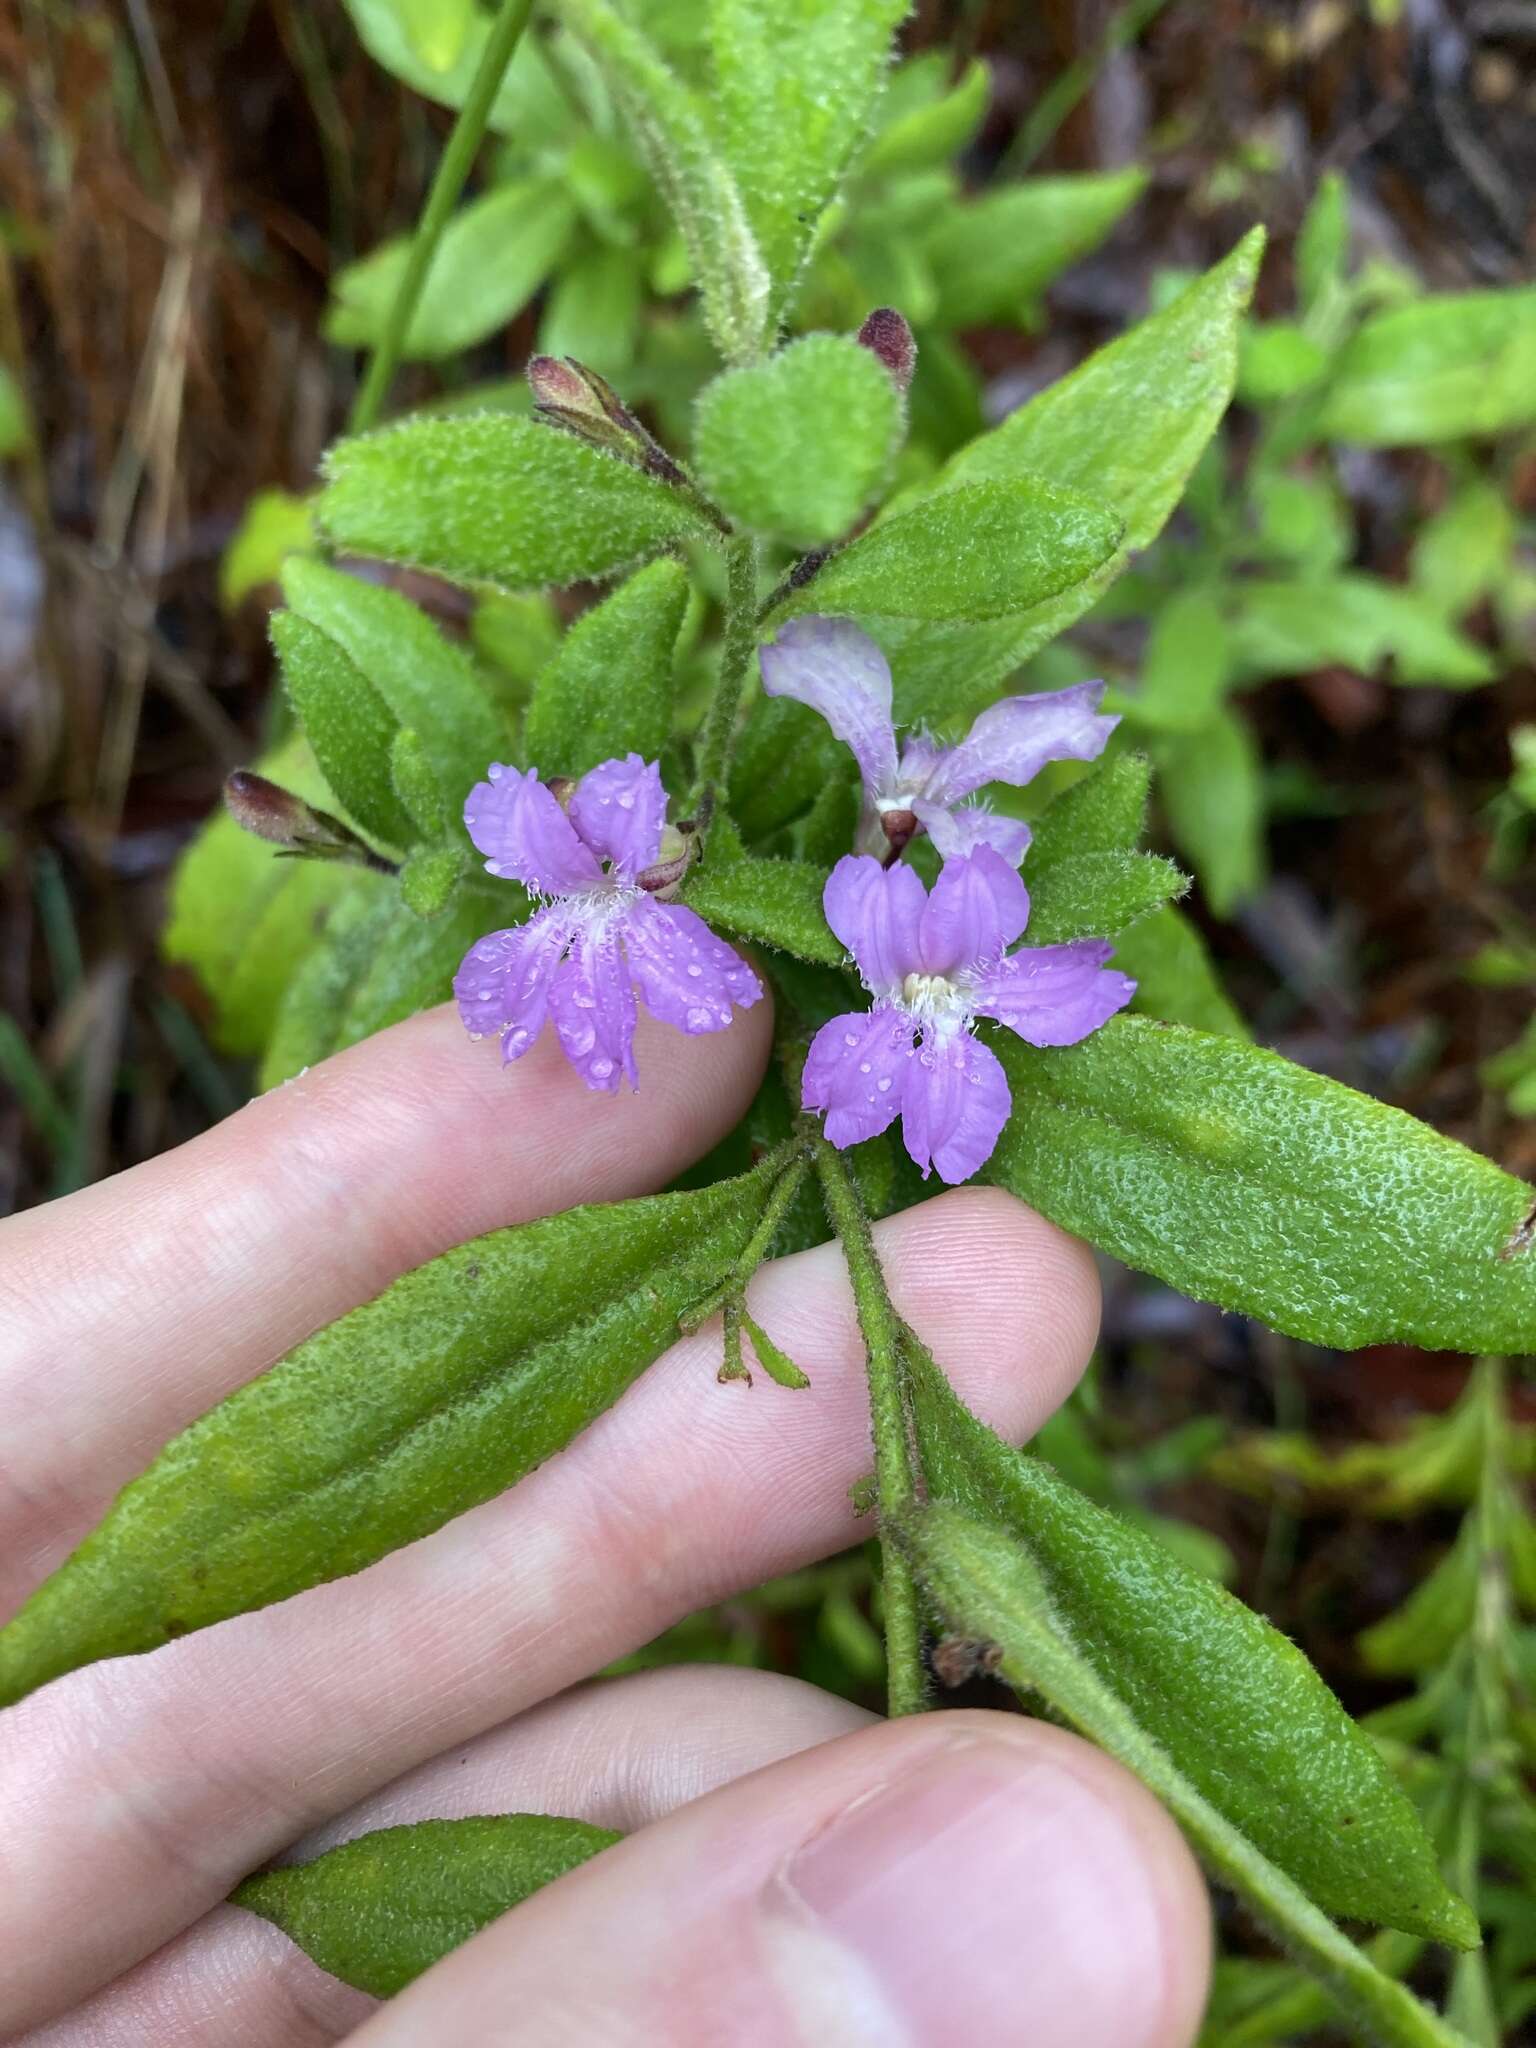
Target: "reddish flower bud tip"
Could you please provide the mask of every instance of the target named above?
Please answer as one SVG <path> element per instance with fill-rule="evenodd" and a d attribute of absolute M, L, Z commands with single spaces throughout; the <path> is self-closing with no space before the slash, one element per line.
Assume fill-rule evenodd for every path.
<path fill-rule="evenodd" d="M 253 771 L 241 769 L 229 774 L 224 786 L 224 798 L 229 812 L 242 828 L 263 839 L 282 846 L 290 847 L 300 842 L 313 815 L 309 806 L 289 792 Z"/>
<path fill-rule="evenodd" d="M 906 319 L 894 308 L 884 307 L 873 310 L 861 325 L 856 338 L 859 344 L 871 350 L 880 360 L 900 390 L 905 392 L 911 384 L 916 362 L 916 343 Z"/>
<path fill-rule="evenodd" d="M 527 377 L 535 402 L 540 405 L 589 413 L 594 408 L 593 395 L 587 383 L 573 364 L 547 355 L 536 355 L 527 365 Z"/>

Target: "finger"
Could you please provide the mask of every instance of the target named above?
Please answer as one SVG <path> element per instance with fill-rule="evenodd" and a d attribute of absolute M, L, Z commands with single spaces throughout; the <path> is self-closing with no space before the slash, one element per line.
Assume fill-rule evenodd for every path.
<path fill-rule="evenodd" d="M 856 1323 L 840 1251 L 827 1245 L 765 1268 L 754 1287 L 753 1310 L 812 1376 L 809 1391 L 715 1386 L 720 1337 L 703 1332 L 677 1345 L 573 1445 L 510 1492 L 358 1575 L 133 1658 L 71 1674 L 11 1711 L 0 1769 L 0 1893 L 19 1902 L 15 1937 L 0 1958 L 0 2020 L 37 2019 L 125 1968 L 205 1911 L 240 1877 L 308 1828 L 429 1756 L 566 1687 L 698 1607 L 857 1540 L 847 1489 L 870 1467 L 868 1407 Z M 1091 1349 L 1098 1303 L 1089 1253 L 999 1191 L 961 1190 L 887 1220 L 876 1235 L 898 1305 L 953 1367 L 964 1397 L 1014 1438 L 1031 1433 L 1067 1393 Z"/>
<path fill-rule="evenodd" d="M 621 1198 L 661 1187 L 739 1121 L 763 1073 L 772 1027 L 766 1000 L 722 1033 L 690 1038 L 645 1019 L 637 1041 L 642 1087 L 610 1097 L 588 1092 L 547 1034 L 523 1060 L 503 1070 L 493 1043 L 471 1044 L 451 1008 L 423 1014 L 329 1060 L 171 1154 L 0 1226 L 0 1613 L 53 1568 L 165 1440 L 304 1337 L 379 1291 L 401 1272 L 479 1233 L 588 1201 Z"/>
<path fill-rule="evenodd" d="M 1189 2048 L 1199 2025 L 1209 1966 L 1209 1918 L 1200 1876 L 1174 1825 L 1134 1779 L 1073 1735 L 1020 1718 L 967 1711 L 880 1725 L 780 1763 L 708 1796 L 599 1856 L 491 1926 L 420 1979 L 353 2036 L 357 2048 L 407 2048 L 431 2040 L 466 2048 L 603 2043 L 672 2048 L 727 2041 L 734 2048 L 800 2048 L 834 2039 L 863 2048 L 947 2048 L 982 2041 L 1029 2043 L 1029 2048 Z"/>
<path fill-rule="evenodd" d="M 575 1689 L 408 1774 L 297 1845 L 285 1861 L 304 1861 L 372 1829 L 426 1819 L 527 1811 L 563 1814 L 628 1833 L 751 1771 L 867 1724 L 873 1718 L 848 1702 L 776 1673 L 687 1665 Z M 70 2014 L 29 2033 L 16 2048 L 141 2048 L 144 2042 L 214 2048 L 307 2048 L 340 2040 L 375 2008 L 375 2001 L 328 1976 L 270 1924 L 241 1909 L 223 1906 Z"/>

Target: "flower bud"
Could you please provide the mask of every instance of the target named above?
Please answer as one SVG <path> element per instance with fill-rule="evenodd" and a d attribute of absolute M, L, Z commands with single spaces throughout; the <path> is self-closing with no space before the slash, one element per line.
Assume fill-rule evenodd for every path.
<path fill-rule="evenodd" d="M 396 865 L 384 859 L 340 819 L 251 770 L 239 769 L 227 776 L 223 793 L 227 810 L 241 828 L 274 845 L 289 856 L 350 862 L 393 873 Z"/>
<path fill-rule="evenodd" d="M 635 875 L 636 886 L 662 900 L 671 900 L 688 869 L 702 850 L 697 832 L 686 833 L 677 826 L 669 825 L 664 828 L 656 862 Z"/>
<path fill-rule="evenodd" d="M 538 416 L 601 449 L 649 467 L 651 442 L 643 427 L 604 379 L 574 359 L 537 355 L 529 361 L 527 373 Z"/>
<path fill-rule="evenodd" d="M 872 351 L 882 363 L 900 391 L 906 392 L 911 383 L 916 363 L 916 343 L 906 319 L 894 308 L 884 307 L 872 311 L 861 326 L 856 337 L 858 343 Z"/>

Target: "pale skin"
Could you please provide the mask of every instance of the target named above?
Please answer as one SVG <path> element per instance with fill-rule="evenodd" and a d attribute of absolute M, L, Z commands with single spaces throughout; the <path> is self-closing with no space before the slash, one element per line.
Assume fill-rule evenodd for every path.
<path fill-rule="evenodd" d="M 1172 1823 L 1123 1770 L 1070 1734 L 1004 1713 L 948 1713 L 888 1724 L 787 1677 L 694 1667 L 581 1683 L 688 1611 L 859 1540 L 846 1493 L 872 1462 L 861 1353 L 839 1253 L 831 1246 L 779 1260 L 753 1282 L 751 1310 L 812 1377 L 809 1392 L 717 1386 L 718 1323 L 678 1343 L 576 1444 L 504 1496 L 356 1576 L 132 1658 L 69 1674 L 0 1717 L 0 2038 L 38 2048 L 307 2048 L 317 2043 L 762 2048 L 948 2048 L 983 2041 L 1051 2048 L 1189 2048 L 1209 1976 L 1208 1908 L 1199 1875 Z M 0 1226 L 0 1610 L 8 1612 L 62 1559 L 173 1433 L 308 1334 L 442 1249 L 501 1224 L 661 1187 L 739 1119 L 767 1062 L 772 1023 L 765 1000 L 721 1035 L 691 1039 L 642 1019 L 638 1095 L 590 1096 L 546 1039 L 509 1071 L 440 1009 L 339 1056 L 172 1154 Z M 265 1922 L 219 1902 L 248 1870 L 409 1818 L 518 1810 L 570 1813 L 626 1831 L 627 1840 L 494 1924 L 385 2006 L 329 1979 Z M 1016 1442 L 1067 1395 L 1093 1345 L 1098 1295 L 1089 1253 L 1001 1192 L 963 1188 L 877 1226 L 893 1296 L 978 1411 Z"/>

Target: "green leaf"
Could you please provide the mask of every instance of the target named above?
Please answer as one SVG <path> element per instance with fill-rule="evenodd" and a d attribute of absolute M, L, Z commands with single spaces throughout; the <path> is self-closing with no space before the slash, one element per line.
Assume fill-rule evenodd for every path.
<path fill-rule="evenodd" d="M 1124 525 L 1119 546 L 1092 574 L 1066 583 L 1013 619 L 961 632 L 892 624 L 877 635 L 894 662 L 899 717 L 948 724 L 970 717 L 994 696 L 998 682 L 1085 613 L 1126 565 L 1132 552 L 1149 546 L 1168 518 L 1230 399 L 1236 371 L 1238 334 L 1263 248 L 1263 232 L 1255 228 L 1220 265 L 1193 283 L 1171 306 L 1143 322 L 956 454 L 941 474 L 937 489 L 1029 473 L 1049 477 L 1055 485 L 1086 492 L 1108 505 Z"/>
<path fill-rule="evenodd" d="M 1512 505 L 1494 482 L 1479 477 L 1464 485 L 1418 533 L 1412 553 L 1412 579 L 1431 604 L 1450 617 L 1462 613 L 1491 593 L 1509 571 L 1517 531 Z"/>
<path fill-rule="evenodd" d="M 417 837 L 415 826 L 396 796 L 389 768 L 390 751 L 399 722 L 342 645 L 295 612 L 283 611 L 272 614 L 270 629 L 287 692 L 332 791 L 359 825 L 392 846 L 408 846 Z"/>
<path fill-rule="evenodd" d="M 1320 179 L 1299 231 L 1295 249 L 1297 297 L 1303 313 L 1311 314 L 1343 285 L 1349 235 L 1348 196 L 1345 181 L 1338 172 L 1329 171 Z"/>
<path fill-rule="evenodd" d="M 1006 1036 L 994 1042 L 1011 1082 L 1014 1110 L 988 1174 L 1068 1229 L 1194 1298 L 1253 1315 L 1284 1333 L 1341 1350 L 1390 1341 L 1471 1352 L 1524 1352 L 1536 1327 L 1536 1256 L 1521 1229 L 1536 1202 L 1536 1190 L 1404 1113 L 1234 1039 L 1120 1016 L 1076 1047 L 1041 1054 Z"/>
<path fill-rule="evenodd" d="M 454 828 L 455 818 L 441 784 L 433 769 L 419 735 L 414 728 L 402 726 L 396 732 L 391 748 L 390 773 L 397 797 L 424 839 L 446 838 Z"/>
<path fill-rule="evenodd" d="M 1428 1575 L 1420 1579 L 1404 1603 L 1361 1634 L 1357 1643 L 1367 1669 L 1380 1674 L 1406 1676 L 1432 1671 L 1444 1663 L 1472 1630 L 1484 1570 L 1484 1534 L 1475 1515 L 1465 1516 L 1453 1546 Z"/>
<path fill-rule="evenodd" d="M 460 210 L 451 220 L 436 249 L 404 342 L 403 356 L 408 360 L 441 358 L 461 353 L 505 327 L 525 306 L 559 262 L 574 225 L 574 211 L 562 188 L 545 179 L 529 178 L 495 187 Z M 332 281 L 332 303 L 324 324 L 325 338 L 340 346 L 364 348 L 378 345 L 409 260 L 413 237 L 396 238 L 337 272 Z"/>
<path fill-rule="evenodd" d="M 1127 714 L 1138 724 L 1161 732 L 1194 733 L 1207 726 L 1221 705 L 1229 674 L 1228 636 L 1222 609 L 1214 592 L 1202 586 L 1177 591 L 1157 613 L 1149 636 L 1137 693 L 1126 701 Z"/>
<path fill-rule="evenodd" d="M 772 1181 L 757 1172 L 708 1189 L 577 1209 L 479 1238 L 424 1265 L 304 1343 L 179 1435 L 120 1497 L 97 1528 L 0 1633 L 0 1701 L 11 1701 L 54 1676 L 100 1657 L 129 1654 L 355 1571 L 502 1492 L 568 1442 L 615 1401 L 676 1334 L 679 1314 L 725 1280 L 762 1210 Z"/>
<path fill-rule="evenodd" d="M 332 904 L 309 949 L 285 963 L 284 984 L 272 1008 L 258 1081 L 261 1090 L 271 1089 L 316 1064 L 336 1048 L 337 1034 L 347 1001 L 400 921 L 400 907 L 394 889 L 379 875 L 304 862 L 274 864 L 346 875 L 355 885 Z"/>
<path fill-rule="evenodd" d="M 274 1923 L 320 1967 L 344 1982 L 380 1998 L 392 1997 L 429 1967 L 527 1897 L 622 1838 L 616 1832 L 579 1821 L 532 1813 L 431 1820 L 381 1829 L 351 1840 L 302 1865 L 281 1867 L 248 1877 L 232 1895 L 232 1902 Z"/>
<path fill-rule="evenodd" d="M 1432 297 L 1377 313 L 1358 328 L 1341 353 L 1315 425 L 1317 436 L 1378 447 L 1503 434 L 1536 420 L 1536 286 Z"/>
<path fill-rule="evenodd" d="M 892 173 L 946 164 L 971 141 L 985 116 L 989 92 L 989 76 L 985 63 L 973 58 L 958 82 L 950 86 L 951 68 L 949 52 L 935 49 L 923 52 L 897 68 L 878 107 L 875 133 L 857 163 L 861 183 Z"/>
<path fill-rule="evenodd" d="M 1102 852 L 1056 861 L 1039 879 L 1029 878 L 1030 904 L 1027 944 L 1045 945 L 1088 936 L 1113 938 L 1139 918 L 1187 890 L 1189 881 L 1170 860 L 1140 852 Z"/>
<path fill-rule="evenodd" d="M 1452 1940 L 1476 1939 L 1464 1906 L 1446 1891 L 1432 1845 L 1371 1740 L 1355 1724 L 1299 1649 L 1208 1575 L 1189 1567 L 1153 1536 L 1089 1501 L 1040 1460 L 1010 1448 L 962 1405 L 931 1359 L 912 1346 L 913 1400 L 922 1461 L 933 1491 L 1025 1543 L 1060 1631 L 1178 1771 L 1241 1833 L 1327 1911 Z"/>
<path fill-rule="evenodd" d="M 705 320 L 720 351 L 730 361 L 750 360 L 760 349 L 770 330 L 770 277 L 729 162 L 716 143 L 703 100 L 677 76 L 642 33 L 606 0 L 560 0 L 560 11 L 599 66 L 619 102 L 688 247 L 693 273 L 701 292 Z"/>
<path fill-rule="evenodd" d="M 571 625 L 555 657 L 537 676 L 525 727 L 525 752 L 542 773 L 575 776 L 631 750 L 655 760 L 671 737 L 674 651 L 689 599 L 689 578 L 680 564 L 664 558 L 639 571 Z"/>
<path fill-rule="evenodd" d="M 471 944 L 488 931 L 516 924 L 526 915 L 527 899 L 519 886 L 503 881 L 492 884 L 480 879 L 454 890 L 444 913 L 427 922 L 403 904 L 399 904 L 336 1017 L 334 1036 L 326 1052 L 341 1050 L 451 996 L 453 976 Z"/>
<path fill-rule="evenodd" d="M 30 444 L 33 434 L 32 422 L 24 393 L 16 377 L 9 368 L 0 364 L 0 459 L 8 459 L 21 453 Z"/>
<path fill-rule="evenodd" d="M 472 8 L 459 40 L 456 57 L 444 67 L 445 42 L 441 39 L 424 53 L 419 35 L 422 18 L 440 12 L 449 18 L 460 16 L 463 0 L 449 0 L 439 9 L 437 0 L 343 0 L 363 46 L 381 67 L 430 99 L 453 108 L 461 107 L 477 70 L 490 29 L 490 17 L 481 7 Z M 536 35 L 522 37 L 490 111 L 490 126 L 530 150 L 559 140 L 571 122 L 570 104 L 553 78 Z"/>
<path fill-rule="evenodd" d="M 791 343 L 765 364 L 727 371 L 704 389 L 698 401 L 695 440 L 697 463 L 705 487 L 738 524 L 808 549 L 846 534 L 883 485 L 902 429 L 902 405 L 893 380 L 873 352 L 844 337 L 819 333 Z"/>
<path fill-rule="evenodd" d="M 422 919 L 437 918 L 447 907 L 470 862 L 463 847 L 438 845 L 416 847 L 402 866 L 399 883 L 402 900 L 414 915 Z"/>
<path fill-rule="evenodd" d="M 275 582 L 289 553 L 312 546 L 314 538 L 312 505 L 308 498 L 274 489 L 257 492 L 248 502 L 240 524 L 221 556 L 219 582 L 220 600 L 226 610 L 234 610 L 253 592 Z"/>
<path fill-rule="evenodd" d="M 1146 1016 L 1245 1041 L 1252 1035 L 1224 990 L 1204 939 L 1184 912 L 1170 904 L 1148 914 L 1119 936 L 1115 963 L 1138 983 L 1132 1009 Z"/>
<path fill-rule="evenodd" d="M 847 954 L 826 923 L 822 904 L 827 872 L 806 862 L 733 854 L 719 821 L 712 829 L 704 861 L 688 875 L 681 892 L 684 901 L 710 923 L 738 937 L 769 945 L 805 961 L 832 967 L 843 967 Z"/>
<path fill-rule="evenodd" d="M 892 37 L 909 8 L 905 0 L 712 0 L 709 15 L 714 72 L 713 112 L 721 153 L 733 173 L 770 280 L 768 323 L 778 325 L 820 220 L 868 129 L 871 113 L 885 79 Z"/>
<path fill-rule="evenodd" d="M 1027 858 L 1027 878 L 1032 891 L 1046 873 L 1058 863 L 1090 855 L 1132 851 L 1137 847 L 1144 824 L 1152 766 L 1144 754 L 1115 753 L 1100 761 L 1054 801 L 1036 823 Z"/>
<path fill-rule="evenodd" d="M 955 329 L 991 322 L 1027 322 L 1037 316 L 1039 296 L 1058 275 L 1097 247 L 1142 195 L 1148 173 L 1136 168 L 1046 177 L 995 188 L 940 215 L 923 241 L 923 251 L 933 269 L 944 326 Z"/>
<path fill-rule="evenodd" d="M 850 758 L 819 714 L 787 698 L 756 697 L 733 756 L 730 787 L 730 811 L 746 841 L 760 841 L 814 803 L 831 782 L 851 780 Z"/>
<path fill-rule="evenodd" d="M 1022 475 L 1009 480 L 957 486 L 898 509 L 867 530 L 775 608 L 774 622 L 803 611 L 862 614 L 898 619 L 944 622 L 1015 619 L 1056 594 L 1084 584 L 1115 551 L 1121 530 L 1116 519 L 1097 502 L 1039 479 Z"/>
<path fill-rule="evenodd" d="M 1264 807 L 1261 758 L 1246 720 L 1225 709 L 1199 730 L 1186 735 L 1160 736 L 1153 750 L 1159 773 L 1159 794 L 1175 846 L 1190 862 L 1215 915 L 1226 918 L 1262 885 L 1265 870 Z"/>
<path fill-rule="evenodd" d="M 1238 586 L 1229 625 L 1233 663 L 1250 677 L 1305 674 L 1321 666 L 1340 664 L 1371 674 L 1391 657 L 1397 682 L 1468 688 L 1491 680 L 1496 671 L 1487 651 L 1449 626 L 1433 603 L 1420 593 L 1353 571 L 1327 577 L 1246 582 Z"/>
<path fill-rule="evenodd" d="M 337 544 L 348 550 L 433 571 L 459 583 L 515 591 L 609 574 L 680 541 L 714 537 L 714 528 L 668 485 L 555 429 L 501 414 L 413 420 L 337 445 L 327 457 L 328 484 L 318 506 L 321 524 Z"/>
<path fill-rule="evenodd" d="M 1255 541 L 1259 552 L 1319 574 L 1339 567 L 1355 549 L 1353 514 L 1335 484 L 1321 474 L 1306 476 L 1265 470 L 1250 479 L 1249 494 L 1256 520 Z"/>
<path fill-rule="evenodd" d="M 213 1037 L 222 1051 L 253 1056 L 265 1045 L 291 978 L 320 939 L 329 911 L 364 878 L 358 869 L 318 861 L 278 859 L 270 845 L 243 831 L 221 805 L 178 860 L 171 886 L 169 922 L 162 942 L 167 958 L 191 966 L 213 1000 Z M 332 799 L 307 743 L 297 734 L 256 763 L 258 772 L 308 800 L 324 805 Z"/>
<path fill-rule="evenodd" d="M 629 248 L 597 246 L 562 266 L 551 288 L 540 325 L 539 350 L 552 356 L 571 357 L 606 378 L 621 378 L 631 371 L 637 350 L 643 295 L 643 279 L 640 256 Z"/>
<path fill-rule="evenodd" d="M 510 743 L 509 733 L 472 660 L 462 647 L 449 640 L 418 606 L 398 592 L 334 569 L 316 559 L 291 560 L 283 574 L 283 594 L 292 609 L 339 644 L 371 683 L 400 724 L 414 730 L 425 759 L 457 817 L 463 796 L 492 760 L 502 757 Z"/>
<path fill-rule="evenodd" d="M 1316 385 L 1328 370 L 1328 355 L 1319 342 L 1302 327 L 1292 322 L 1253 323 L 1244 329 L 1241 340 L 1237 392 L 1243 402 L 1258 407 L 1278 404 Z"/>

